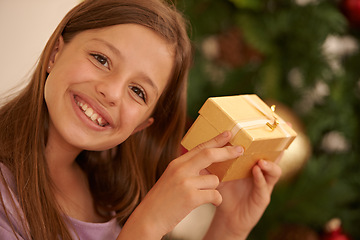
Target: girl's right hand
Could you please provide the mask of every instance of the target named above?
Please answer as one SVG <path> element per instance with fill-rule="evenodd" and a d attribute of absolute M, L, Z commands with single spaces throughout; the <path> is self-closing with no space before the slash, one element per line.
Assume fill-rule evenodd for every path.
<path fill-rule="evenodd" d="M 161 239 L 165 234 L 169 232 L 184 218 L 194 209 L 203 204 L 211 203 L 217 206 L 221 204 L 222 198 L 217 189 L 219 182 L 219 178 L 215 175 L 210 174 L 204 169 L 213 163 L 227 161 L 238 157 L 243 154 L 243 148 L 238 146 L 225 146 L 231 138 L 231 132 L 225 132 L 198 146 L 187 153 L 172 161 L 158 181 L 135 210 L 125 225 L 122 231 L 140 231 L 141 237 L 136 239 Z"/>

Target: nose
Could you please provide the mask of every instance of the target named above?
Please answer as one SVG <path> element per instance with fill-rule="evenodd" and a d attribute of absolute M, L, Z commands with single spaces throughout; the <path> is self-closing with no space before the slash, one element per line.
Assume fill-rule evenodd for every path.
<path fill-rule="evenodd" d="M 107 79 L 105 80 L 97 83 L 95 88 L 98 95 L 99 95 L 100 101 L 109 106 L 115 106 L 119 105 L 120 102 L 124 91 L 124 84 L 121 83 L 121 81 Z"/>

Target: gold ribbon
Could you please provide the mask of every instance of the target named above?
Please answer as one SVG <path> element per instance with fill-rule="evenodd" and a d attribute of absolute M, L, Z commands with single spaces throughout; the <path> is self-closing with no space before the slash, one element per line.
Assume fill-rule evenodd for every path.
<path fill-rule="evenodd" d="M 251 121 L 242 122 L 238 122 L 232 129 L 231 132 L 233 137 L 237 134 L 239 130 L 244 129 L 250 129 L 259 128 L 265 126 L 269 127 L 271 131 L 275 130 L 278 127 L 280 131 L 282 131 L 287 139 L 290 140 L 289 136 L 290 137 L 291 136 L 282 125 L 286 123 L 281 119 L 276 118 L 274 114 L 275 108 L 274 104 L 271 108 L 272 112 L 272 114 L 270 114 L 265 110 L 260 107 L 251 97 L 251 95 L 243 95 L 243 98 L 256 109 L 264 115 L 267 119 L 258 119 Z M 284 141 L 283 143 L 283 147 L 286 146 L 288 141 Z"/>

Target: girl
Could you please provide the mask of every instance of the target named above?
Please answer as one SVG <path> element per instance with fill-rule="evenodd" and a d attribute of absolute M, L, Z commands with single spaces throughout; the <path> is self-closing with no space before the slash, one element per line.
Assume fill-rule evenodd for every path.
<path fill-rule="evenodd" d="M 186 110 L 186 81 L 191 59 L 191 48 L 184 19 L 173 7 L 159 0 L 85 0 L 66 15 L 48 41 L 29 84 L 15 97 L 1 108 L 0 155 L 0 237 L 6 239 L 160 239 L 174 228 L 191 210 L 205 203 L 214 203 L 218 208 L 205 239 L 245 239 L 259 219 L 269 202 L 271 192 L 280 175 L 280 169 L 276 164 L 260 161 L 253 169 L 253 178 L 220 184 L 218 178 L 205 170 L 211 163 L 233 159 L 241 155 L 243 150 L 240 146 L 226 146 L 232 135 L 226 132 L 179 157 L 179 143 L 183 135 Z"/>

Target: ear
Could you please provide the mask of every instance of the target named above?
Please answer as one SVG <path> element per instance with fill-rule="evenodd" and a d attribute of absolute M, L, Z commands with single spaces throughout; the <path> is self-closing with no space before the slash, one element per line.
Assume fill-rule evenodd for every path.
<path fill-rule="evenodd" d="M 48 64 L 47 68 L 47 72 L 50 73 L 52 69 L 53 68 L 57 58 L 59 54 L 63 48 L 64 44 L 64 41 L 62 36 L 60 36 L 55 45 L 51 53 Z"/>
<path fill-rule="evenodd" d="M 142 123 L 137 127 L 136 127 L 132 133 L 133 134 L 137 132 L 141 131 L 153 124 L 154 120 L 154 118 L 152 117 L 150 118 L 149 118 Z"/>

